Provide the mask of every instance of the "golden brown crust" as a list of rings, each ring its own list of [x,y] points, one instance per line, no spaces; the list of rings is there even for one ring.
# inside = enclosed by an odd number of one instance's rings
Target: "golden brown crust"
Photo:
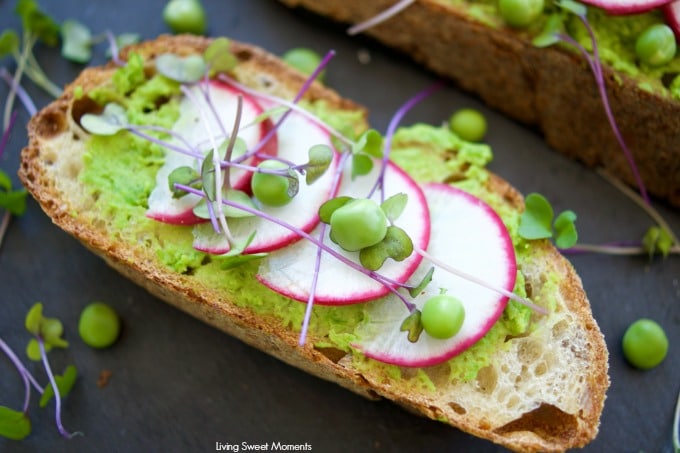
[[[540,129],[549,145],[555,149],[592,167],[603,167],[635,186],[635,181],[629,165],[609,125],[594,79],[587,64],[578,55],[553,47],[545,49],[536,47],[519,33],[508,28],[492,28],[473,21],[451,3],[440,0],[418,0],[406,10],[383,23],[364,32],[385,44],[402,51],[431,70],[456,82],[460,87],[477,95],[492,107],[522,122]],[[646,186],[651,194],[680,207],[680,122],[680,102],[639,88],[636,80],[605,67],[605,77],[612,110]],[[395,3],[391,0],[279,0],[289,6],[300,6],[343,23],[360,23]]]
[[[78,192],[78,174],[85,148],[78,134],[83,134],[72,117],[79,117],[73,95],[77,86],[87,90],[107,82],[116,67],[110,64],[105,67],[85,70],[65,91],[60,98],[37,114],[29,123],[29,144],[22,152],[19,175],[28,190],[57,225],[74,236],[116,270],[163,300],[251,345],[309,373],[338,384],[363,396],[373,399],[385,397],[416,413],[438,420],[446,419],[453,426],[518,451],[560,451],[586,444],[596,435],[609,381],[607,374],[607,350],[601,334],[590,312],[590,308],[578,277],[569,263],[546,241],[535,246],[536,260],[521,270],[536,295],[549,291],[554,294],[558,308],[554,314],[534,322],[544,337],[555,343],[566,327],[580,342],[565,342],[573,351],[557,351],[562,355],[555,360],[576,360],[577,375],[583,379],[575,396],[578,400],[565,405],[558,400],[573,396],[547,393],[543,402],[526,402],[528,410],[501,420],[473,407],[481,401],[492,412],[508,402],[496,401],[494,391],[480,390],[480,381],[445,383],[435,392],[417,392],[413,387],[388,378],[375,368],[367,370],[357,366],[353,354],[316,348],[311,341],[300,348],[297,334],[270,318],[234,304],[235,294],[226,294],[159,264],[155,256],[145,249],[128,245],[112,236],[109,231],[84,222],[74,211],[88,208],[81,203],[76,210],[74,198]],[[279,60],[260,49],[240,43],[233,43],[241,62],[234,76],[242,82],[281,95],[293,95],[304,81],[303,77],[285,67]],[[189,53],[202,51],[209,42],[206,38],[166,36],[135,46],[134,50],[149,58],[161,52]],[[500,177],[492,175],[487,186],[513,209],[523,209],[522,196]],[[364,109],[320,85],[314,85],[310,96],[327,100],[337,109]],[[529,342],[529,337],[512,341],[509,351],[498,351],[492,360],[517,362]],[[558,288],[548,288],[546,275],[559,275]],[[424,370],[435,382],[442,370],[433,367]],[[465,392],[470,394],[469,401],[459,397]],[[404,375],[413,371],[404,369]]]

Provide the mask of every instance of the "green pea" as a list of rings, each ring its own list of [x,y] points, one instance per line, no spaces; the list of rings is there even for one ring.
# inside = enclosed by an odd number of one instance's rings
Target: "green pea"
[[[421,320],[423,328],[428,335],[438,339],[445,339],[450,338],[459,332],[463,324],[465,317],[465,310],[461,301],[453,296],[442,294],[429,298],[422,307]]]
[[[189,33],[199,35],[205,34],[207,26],[207,22],[205,12],[200,0],[171,0],[163,10],[163,18],[166,23],[174,33]]]
[[[257,172],[253,174],[251,181],[251,188],[254,196],[264,205],[277,207],[286,205],[292,199],[288,193],[290,182],[288,178],[284,176],[266,173],[259,173]],[[281,170],[289,167],[285,163],[271,159],[261,162],[257,168],[272,170]]]
[[[474,142],[482,141],[487,131],[487,124],[486,119],[482,113],[474,109],[467,108],[456,111],[451,117],[449,121],[449,126],[452,131],[463,140]]]
[[[356,199],[345,204],[334,211],[330,218],[331,231],[330,235],[331,239],[347,251],[357,251],[376,244],[383,240],[387,232],[388,221],[385,214],[378,204],[369,199]]]
[[[295,48],[289,50],[283,54],[282,59],[288,64],[306,75],[311,75],[315,69],[319,66],[322,60],[320,55],[308,48]],[[326,71],[322,71],[318,78],[319,80],[323,80],[323,77]]]
[[[81,338],[86,344],[94,348],[105,348],[111,346],[118,339],[120,332],[121,324],[119,316],[113,308],[106,304],[101,302],[94,302],[85,307],[81,314],[78,327]]]
[[[636,54],[641,63],[652,66],[658,66],[663,65],[669,62],[675,57],[677,46],[675,36],[671,28],[664,24],[654,24],[642,32],[636,40],[635,49]]]
[[[499,0],[498,5],[499,12],[503,20],[512,27],[519,28],[524,28],[528,26],[538,18],[542,14],[544,7],[544,0]]]
[[[654,321],[645,317],[636,321],[630,325],[624,334],[622,341],[624,355],[630,364],[641,369],[649,369],[658,365],[663,361],[667,354],[669,344],[668,339],[662,327]]]

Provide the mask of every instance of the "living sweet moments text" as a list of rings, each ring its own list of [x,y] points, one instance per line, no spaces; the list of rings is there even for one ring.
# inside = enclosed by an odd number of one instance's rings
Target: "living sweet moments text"
[[[216,451],[235,452],[260,451],[312,451],[312,445],[308,443],[291,444],[283,443],[279,441],[275,441],[262,443],[240,442],[241,443],[219,442],[214,443]]]

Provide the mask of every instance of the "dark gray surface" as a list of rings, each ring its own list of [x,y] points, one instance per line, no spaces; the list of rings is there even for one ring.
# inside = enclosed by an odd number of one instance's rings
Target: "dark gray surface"
[[[0,451],[215,451],[217,443],[261,442],[308,443],[319,452],[360,451],[498,452],[504,449],[438,423],[414,416],[388,402],[371,402],[283,364],[199,322],[152,297],[118,275],[52,224],[32,201],[26,215],[13,221],[0,255],[0,336],[19,352],[29,338],[23,327],[24,314],[35,301],[43,301],[46,314],[62,319],[71,348],[49,354],[56,371],[73,362],[81,376],[64,404],[64,423],[67,429],[85,432],[85,436],[69,441],[60,439],[52,422],[52,411],[32,404],[33,435],[21,443],[0,439]],[[573,257],[609,347],[612,384],[603,414],[600,434],[585,452],[671,452],[672,410],[680,385],[680,259],[674,258],[649,264],[646,259],[586,255]],[[334,48],[338,53],[328,69],[327,80],[336,90],[370,107],[372,125],[384,131],[391,115],[406,99],[435,80],[432,76],[366,39],[345,37],[342,28],[308,15],[291,12],[272,0],[203,0],[210,17],[210,33],[248,41],[278,53],[297,46],[311,47],[321,53]],[[582,239],[591,243],[639,238],[651,223],[643,212],[594,173],[552,152],[536,134],[490,111],[452,87],[419,105],[403,120],[406,125],[417,121],[440,122],[457,108],[472,106],[484,110],[491,124],[488,139],[496,154],[491,167],[525,192],[537,191],[546,195],[557,209],[575,209]],[[148,39],[167,31],[161,20],[162,0],[112,1],[41,1],[56,19],[76,18],[90,25],[94,31],[139,32]],[[669,356],[661,366],[647,373],[634,370],[623,361],[619,341],[627,325],[643,315],[660,321],[672,341]],[[116,346],[106,351],[92,351],[77,339],[77,318],[83,306],[93,300],[103,300],[116,307],[125,322],[122,337]],[[21,408],[23,392],[20,379],[5,356],[0,356],[0,405]],[[81,67],[61,60],[55,50],[39,49],[38,57],[57,83],[71,81]],[[23,109],[0,167],[14,175],[20,148],[26,144],[24,129],[27,116]],[[19,24],[12,12],[14,1],[0,0],[0,30]],[[105,389],[95,385],[100,371],[109,368],[114,373]],[[25,84],[37,103],[43,106],[49,99],[30,84]],[[680,232],[680,214],[662,209],[663,214]],[[370,64],[360,64],[356,54],[365,49],[372,55]],[[29,364],[41,381],[46,381],[37,366]],[[6,97],[7,87],[0,83],[0,100]],[[103,61],[101,47],[95,62]]]

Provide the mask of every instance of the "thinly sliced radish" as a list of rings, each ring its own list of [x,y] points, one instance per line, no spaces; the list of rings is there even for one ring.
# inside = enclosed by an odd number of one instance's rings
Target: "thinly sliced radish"
[[[318,247],[309,241],[301,241],[291,246],[277,251],[263,260],[259,269],[258,278],[263,284],[284,295],[300,301],[308,301],[312,284]],[[390,291],[387,287],[326,253],[323,253],[314,299],[316,303],[327,305],[349,304],[363,302],[383,296]],[[405,230],[417,247],[426,248],[429,241],[430,233],[429,214],[424,196],[419,186],[402,170],[390,162],[386,168],[384,184],[386,198],[397,193],[405,193],[408,197],[407,207],[394,224]],[[339,194],[358,198],[367,196],[378,177],[380,165],[376,164],[370,174],[351,181],[350,169],[345,170]],[[422,258],[415,253],[400,263],[390,259],[378,270],[379,274],[401,283],[405,282],[416,269]],[[343,250],[328,238],[329,228],[325,228],[324,240],[327,245],[343,256],[357,263],[359,262],[358,252],[348,252]],[[321,236],[321,225],[311,234],[316,237]],[[378,200],[380,196],[376,193],[373,198]]]
[[[667,25],[672,29],[677,39],[680,39],[680,0],[674,0],[669,3],[665,4],[661,9],[665,17]]]
[[[172,130],[186,142],[175,139],[172,143],[185,149],[190,146],[201,152],[207,153],[215,144],[219,146],[225,139],[224,134],[231,134],[236,117],[238,96],[242,96],[241,130],[238,135],[245,142],[248,149],[254,147],[272,126],[271,120],[252,123],[263,111],[262,107],[249,95],[219,81],[212,81],[206,85],[208,89],[205,93],[200,86],[195,86],[190,89],[191,97],[185,96],[180,103],[180,116]],[[194,195],[187,195],[179,199],[173,198],[168,183],[168,176],[175,169],[182,166],[191,166],[200,171],[200,167],[202,159],[168,149],[164,164],[157,173],[156,185],[149,198],[147,216],[166,223],[188,225],[206,221],[194,215],[192,210],[200,198]],[[248,188],[252,172],[231,168],[230,177],[233,187],[240,189]],[[277,146],[275,135],[262,150],[262,154],[275,154]],[[261,159],[253,158],[245,163],[255,164]],[[214,142],[209,139],[210,133],[215,137]],[[217,115],[212,110],[213,106]]]
[[[312,231],[319,222],[318,210],[322,204],[335,194],[334,180],[338,170],[339,154],[335,152],[333,161],[324,174],[311,185],[307,185],[303,177],[300,178],[299,193],[287,204],[280,207],[260,206],[259,209],[267,214],[306,232]],[[305,164],[309,159],[308,150],[315,145],[326,145],[334,149],[329,133],[305,116],[292,110],[277,130],[278,142],[278,152],[277,157],[296,164]],[[299,235],[262,217],[235,218],[227,220],[230,232],[236,242],[245,241],[254,231],[256,234],[244,253],[253,253],[266,252],[286,246],[300,239]],[[224,234],[215,232],[211,224],[206,224],[194,226],[194,247],[199,250],[215,254],[227,253],[231,248]]]
[[[367,321],[356,330],[359,340],[354,346],[367,356],[383,362],[404,366],[428,366],[437,364],[462,352],[483,337],[501,315],[507,304],[507,298],[491,290],[436,268],[432,280],[425,290],[414,302],[420,309],[429,297],[439,294],[443,288],[448,294],[460,299],[465,308],[465,319],[460,331],[450,339],[436,339],[423,332],[415,344],[409,341],[405,332],[400,331],[400,326],[409,313],[394,294],[367,305]],[[499,216],[484,202],[462,191],[443,184],[427,184],[423,188],[430,209],[432,230],[428,252],[437,259],[497,287],[512,291],[515,283],[517,269],[513,245],[507,230]],[[433,264],[425,259],[413,277],[413,281],[419,281]]]
[[[674,0],[582,0],[582,3],[600,8],[610,14],[615,15],[621,15],[636,14],[646,12],[662,6]]]

